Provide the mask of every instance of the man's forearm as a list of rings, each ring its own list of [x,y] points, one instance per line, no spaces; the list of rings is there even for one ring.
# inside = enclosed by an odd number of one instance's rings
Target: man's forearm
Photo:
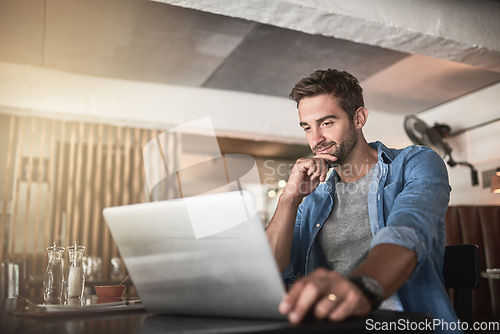
[[[282,193],[279,199],[276,211],[266,230],[275,258],[281,271],[285,269],[289,262],[290,258],[293,236],[295,222],[298,208],[304,197],[312,193],[321,182],[325,181],[328,171],[328,161],[333,162],[337,159],[330,155],[321,154],[311,158],[304,158],[298,159],[291,171],[287,184]]]
[[[284,195],[280,196],[276,210],[266,230],[267,235],[280,271],[284,270],[290,260],[291,248],[292,244],[295,221],[300,200],[287,196]]]
[[[414,271],[417,265],[417,260],[416,253],[402,246],[391,244],[379,244],[371,249],[366,260],[358,268],[353,271],[352,276],[365,275],[370,276],[380,283],[384,290],[384,298],[389,297],[404,284]]]

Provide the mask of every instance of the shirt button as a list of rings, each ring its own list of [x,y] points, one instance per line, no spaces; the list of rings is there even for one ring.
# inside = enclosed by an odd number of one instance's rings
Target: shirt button
[[[378,197],[377,197],[380,202],[380,194],[378,194]]]
[[[318,224],[317,222],[316,227],[319,228],[320,226],[319,222]]]

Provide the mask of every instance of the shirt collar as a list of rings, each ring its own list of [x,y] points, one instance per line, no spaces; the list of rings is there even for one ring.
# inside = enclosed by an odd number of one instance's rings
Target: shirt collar
[[[393,152],[382,143],[380,141],[376,141],[376,142],[369,143],[370,146],[378,150],[378,160],[383,162],[387,164],[390,164],[393,160],[395,156],[394,156]]]
[[[377,150],[378,154],[378,161],[380,162],[381,161],[387,164],[389,164],[393,161],[394,157],[394,155],[392,151],[382,143],[380,141],[377,141],[369,143],[369,145]],[[334,185],[338,182],[340,178],[338,174],[335,169],[333,169],[329,178],[325,181],[326,185],[329,189],[332,189]]]

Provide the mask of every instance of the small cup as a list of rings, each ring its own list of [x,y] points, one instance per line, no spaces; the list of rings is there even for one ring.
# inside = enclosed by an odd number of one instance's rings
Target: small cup
[[[112,298],[120,298],[125,288],[125,285],[109,285],[107,286],[95,286],[95,290],[99,298],[107,298],[105,299]]]

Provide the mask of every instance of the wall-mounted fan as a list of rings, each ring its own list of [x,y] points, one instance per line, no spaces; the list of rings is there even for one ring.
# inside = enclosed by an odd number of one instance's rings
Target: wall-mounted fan
[[[471,175],[472,185],[474,186],[478,185],[478,174],[476,169],[468,162],[457,162],[451,157],[452,150],[448,143],[443,139],[450,135],[451,129],[448,125],[435,123],[435,125],[431,127],[414,115],[405,116],[404,127],[407,134],[414,144],[423,145],[430,147],[440,155],[448,164],[451,168],[457,165],[463,165],[469,167],[471,171]]]

